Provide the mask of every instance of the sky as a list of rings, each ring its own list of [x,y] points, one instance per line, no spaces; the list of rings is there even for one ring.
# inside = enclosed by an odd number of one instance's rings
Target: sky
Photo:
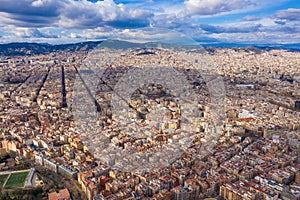
[[[101,1],[91,0],[0,0],[0,43],[19,42],[33,42],[57,44],[110,39],[124,39],[140,41],[151,41],[168,39],[173,40],[179,40],[184,37],[200,43],[216,43],[279,44],[300,43],[300,0],[172,0],[105,0]]]

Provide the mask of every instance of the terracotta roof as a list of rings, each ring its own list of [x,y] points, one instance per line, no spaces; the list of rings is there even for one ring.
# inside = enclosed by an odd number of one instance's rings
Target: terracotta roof
[[[59,193],[53,192],[48,194],[48,200],[71,200],[70,194],[67,188],[60,190]]]

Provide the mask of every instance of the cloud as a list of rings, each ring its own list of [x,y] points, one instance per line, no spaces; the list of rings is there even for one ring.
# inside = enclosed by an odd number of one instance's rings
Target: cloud
[[[255,32],[259,31],[262,26],[262,25],[259,24],[247,26],[234,26],[236,27],[230,26],[218,26],[206,24],[200,24],[199,27],[203,30],[210,33],[248,33]]]
[[[300,30],[300,21],[294,21],[282,20],[278,19],[273,16],[267,16],[255,21],[244,21],[244,20],[233,22],[226,23],[222,23],[217,25],[204,24],[200,24],[199,27],[204,30],[206,35],[217,40],[225,42],[230,42],[250,44],[274,44],[278,43],[282,44],[287,43],[300,43],[300,38],[299,34]]]
[[[134,0],[58,0],[23,0],[19,1],[1,0],[0,13],[0,33],[1,37],[0,42],[11,41],[42,41],[54,43],[76,42],[77,41],[112,38],[131,39],[146,41],[158,40],[159,38],[174,39],[175,37],[164,31],[151,32],[135,28],[154,27],[154,30],[164,28],[170,29],[184,34],[197,41],[206,41],[213,42],[222,41],[241,42],[256,41],[263,41],[264,38],[270,42],[295,42],[299,41],[300,23],[300,9],[292,8],[273,12],[272,16],[258,17],[253,14],[268,8],[273,1],[269,0],[260,1],[258,0],[173,0],[175,1],[151,0],[142,1]],[[277,0],[280,5],[288,0]],[[227,21],[234,18],[234,21]],[[216,24],[210,24],[212,22]]]
[[[260,19],[259,17],[251,15],[248,15],[242,18],[244,19],[242,20],[247,21],[256,21]]]
[[[300,9],[292,8],[288,8],[290,9],[282,10],[278,11],[275,15],[275,17],[282,20],[295,21],[300,21]]]
[[[52,25],[56,21],[60,14],[60,9],[63,5],[63,1],[57,1],[51,0],[43,1],[43,4],[39,3],[35,5],[35,1],[30,0],[18,1],[2,0],[0,8],[0,23],[5,24],[21,26],[26,27],[40,27]]]
[[[264,32],[269,33],[278,33],[278,35],[287,34],[291,34],[298,33],[300,32],[300,28],[299,24],[298,26],[282,25],[284,26],[279,26],[265,27],[261,30]]]
[[[160,14],[155,16],[154,16],[153,20],[152,25],[156,27],[173,29],[178,30],[184,28],[182,29],[193,26],[193,22],[191,18],[188,16],[179,16],[175,14]]]
[[[262,32],[246,33],[240,34],[242,33],[229,33],[213,34],[210,36],[225,42],[231,42],[249,44],[274,44],[279,43],[277,44],[292,43],[299,43],[300,41],[300,37],[298,33],[280,33],[275,31],[273,32]]]
[[[119,29],[106,26],[102,27],[100,27],[88,29],[83,30],[81,33],[71,33],[72,37],[80,38],[84,38],[101,39],[105,39],[113,37],[122,31],[122,30]]]
[[[39,0],[37,1],[31,0],[13,1],[7,0],[2,0],[1,3],[0,11],[6,13],[13,14],[20,17],[25,15],[34,17],[39,16],[50,17],[54,17],[59,15],[59,10],[63,5],[65,1],[65,0],[60,1],[50,0]]]
[[[70,1],[70,3],[64,7],[64,12],[63,12],[59,21],[59,25],[62,27],[71,28],[93,28],[101,26],[108,25],[114,27],[131,28],[144,27],[149,25],[152,14],[147,11],[136,9],[138,10],[132,10],[128,8],[124,5],[120,4],[119,5],[115,4],[113,0],[106,0],[93,3],[87,1],[83,1],[79,3],[75,1]]]
[[[106,25],[117,27],[135,28],[148,26],[151,18],[154,15],[148,11],[137,9],[131,9],[122,4],[117,4],[112,0],[106,0],[93,3],[86,0],[79,1],[67,0],[62,0],[58,1],[54,0],[24,0],[15,2],[8,0],[4,0],[1,2],[0,13],[0,23],[4,24],[8,24],[25,27],[48,27],[52,26],[68,28],[93,28]]]
[[[7,33],[10,33],[10,35],[22,38],[57,38],[57,35],[53,34],[48,30],[42,31],[40,29],[36,28],[18,27],[17,27],[10,25],[4,28],[3,27],[3,31]]]
[[[275,20],[274,22],[279,25],[285,25],[287,23],[285,21],[279,20]]]
[[[187,10],[190,14],[205,15],[212,15],[220,13],[228,12],[240,9],[243,9],[254,5],[256,4],[249,0],[186,0],[185,3]]]
[[[99,28],[86,30],[81,33],[77,34],[72,34],[74,38],[87,38],[108,39],[106,38],[114,39],[130,41],[137,42],[159,42],[165,43],[188,44],[195,44],[196,41],[180,32],[174,31],[169,29],[161,28],[157,28],[151,29],[153,28],[130,29],[118,29],[107,27],[105,28]]]

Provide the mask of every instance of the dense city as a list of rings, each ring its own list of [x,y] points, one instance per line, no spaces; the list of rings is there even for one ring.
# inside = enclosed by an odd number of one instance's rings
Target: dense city
[[[266,50],[254,48],[207,48],[200,51],[193,49],[172,49],[159,47],[157,48],[141,48],[113,51],[88,51],[83,48],[74,52],[63,50],[42,54],[19,56],[0,56],[0,149],[1,163],[0,182],[3,197],[11,198],[13,190],[35,190],[39,187],[43,194],[40,199],[53,199],[126,200],[132,199],[175,200],[220,199],[231,200],[300,200],[300,52],[276,49]],[[159,80],[159,76],[154,69],[158,65],[160,71],[172,71],[161,83],[145,81],[138,87],[132,87],[141,82],[142,77],[136,76],[138,69],[148,70]],[[190,88],[193,97],[187,96],[190,106],[196,109],[196,114],[190,119],[181,100],[177,98],[176,92],[184,91]],[[23,185],[8,186],[14,170],[26,171]],[[83,106],[86,115],[80,116],[76,110],[87,102],[92,102],[90,106]],[[128,98],[122,98],[122,90],[131,91]],[[117,109],[116,105],[126,104],[125,112]],[[131,78],[127,85],[118,84],[129,77]],[[185,77],[186,88],[181,83],[180,77]],[[86,120],[92,112],[97,114],[90,120]],[[217,99],[214,98],[214,90],[220,93]],[[144,79],[157,80],[152,77],[144,75]],[[173,70],[182,76],[172,76]],[[117,98],[122,103],[114,102]]]

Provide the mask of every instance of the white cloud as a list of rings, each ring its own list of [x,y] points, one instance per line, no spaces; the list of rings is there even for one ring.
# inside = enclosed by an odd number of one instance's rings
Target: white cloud
[[[160,30],[166,28],[180,32],[200,41],[208,40],[213,42],[217,40],[234,42],[249,41],[263,41],[264,37],[267,41],[296,42],[299,40],[300,24],[300,9],[292,8],[276,12],[271,16],[259,17],[252,15],[250,11],[257,11],[263,8],[267,8],[275,0],[186,0],[162,1],[143,1],[132,0],[128,3],[124,4],[118,4],[111,0],[92,2],[85,0],[25,0],[19,1],[1,0],[0,13],[0,24],[7,28],[0,27],[1,42],[6,41],[35,41],[68,42],[81,41],[87,39],[93,40],[97,39],[116,38],[143,41],[171,40],[177,37],[172,33]],[[230,22],[225,21],[227,14],[244,13],[246,13],[244,18],[237,19]],[[204,18],[212,21],[212,16],[218,19],[221,23],[205,24],[201,21]],[[143,29],[133,29],[141,27],[154,27],[154,31],[150,32]],[[279,4],[288,0],[277,0]],[[220,20],[220,15],[224,16],[224,21]]]
[[[226,23],[222,23],[217,25],[210,25],[208,24],[202,27],[208,31],[206,35],[216,39],[220,41],[230,42],[249,43],[260,43],[264,44],[271,43],[300,43],[300,38],[299,34],[300,30],[300,22],[296,21],[287,21],[284,23],[278,23],[278,19],[271,16],[268,16],[255,21],[242,21]]]
[[[34,7],[39,7],[43,6],[47,3],[50,3],[52,1],[50,0],[36,0],[34,1],[30,4]]]
[[[85,0],[76,1],[72,0],[30,0],[13,2],[10,0],[2,0],[0,8],[0,14],[5,16],[4,18],[0,18],[0,23],[5,24],[27,27],[45,27],[56,26],[68,28],[93,28],[105,25],[115,26],[116,27],[121,26],[130,28],[131,27],[144,27],[149,25],[152,13],[148,11],[140,9],[132,9],[122,4],[117,4],[112,0],[98,1],[95,3]]]
[[[56,35],[51,33],[51,31],[47,30],[41,30],[38,28],[19,27],[17,27],[12,25],[8,25],[8,26],[2,28],[2,32],[3,30],[7,35],[8,33],[12,36],[18,37],[21,38],[54,38],[58,37]]]
[[[272,32],[263,32],[247,33],[243,34],[237,33],[232,33],[212,34],[211,36],[217,39],[227,42],[233,42],[231,41],[242,43],[249,44],[277,44],[275,43],[281,44],[296,43],[300,43],[300,37],[298,33],[279,33],[276,31]],[[293,38],[292,40],[290,39]]]
[[[252,1],[248,0],[186,0],[185,3],[187,10],[190,14],[207,15],[211,15],[221,13],[233,11],[239,9],[243,9],[254,5],[256,4]]]
[[[275,15],[276,18],[281,19],[292,21],[300,21],[300,9],[293,8],[289,8],[289,9],[278,11]]]
[[[90,38],[105,39],[114,39],[130,41],[135,42],[155,42],[172,43],[191,44],[195,43],[195,41],[189,37],[179,32],[173,31],[168,29],[160,28],[155,28],[127,29],[117,29],[109,27],[104,28],[88,29],[79,34],[71,34],[74,36],[78,37],[92,39]]]
[[[248,15],[242,18],[244,19],[242,20],[247,21],[256,21],[260,19],[259,17],[251,15]]]
[[[77,36],[82,38],[97,39],[104,39],[112,37],[118,34],[121,30],[119,29],[114,28],[110,27],[96,27],[98,28],[91,29],[87,29],[82,31],[82,33],[78,34],[77,35]]]

